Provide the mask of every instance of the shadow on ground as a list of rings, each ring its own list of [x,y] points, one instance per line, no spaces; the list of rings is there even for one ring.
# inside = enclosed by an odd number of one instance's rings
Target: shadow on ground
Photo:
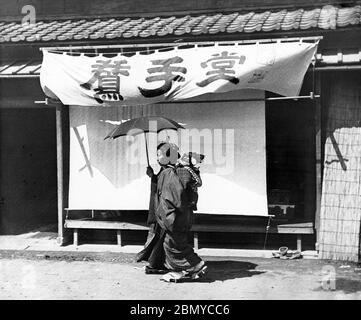
[[[28,232],[21,235],[19,236],[22,236],[33,239],[38,239],[45,238],[50,240],[51,239],[56,239],[58,235],[57,225],[55,224],[49,224],[51,225],[46,225],[41,227],[35,228]]]
[[[346,294],[356,293],[357,292],[361,293],[361,281],[358,279],[353,279],[339,278],[337,279],[336,280],[336,291],[342,291]]]
[[[30,239],[46,239],[50,240],[55,239],[57,238],[58,234],[54,232],[38,232],[29,236]]]
[[[264,273],[264,271],[260,271],[254,270],[258,265],[250,262],[236,261],[207,261],[208,271],[205,277],[199,280],[199,282],[209,282],[222,281],[250,277]]]

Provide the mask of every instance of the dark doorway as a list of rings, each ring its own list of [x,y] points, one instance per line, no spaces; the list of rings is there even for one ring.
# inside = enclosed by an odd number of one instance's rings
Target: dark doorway
[[[315,108],[314,101],[309,99],[296,101],[292,100],[285,100],[269,101],[266,106],[266,132],[267,154],[267,183],[269,203],[276,201],[283,202],[295,205],[295,209],[291,211],[284,217],[293,222],[314,222],[316,198],[316,182],[315,125]],[[276,200],[271,199],[273,196]]]
[[[57,186],[56,163],[55,112],[51,107],[37,106],[33,104],[37,97],[32,98],[18,88],[35,89],[40,90],[39,84],[33,80],[34,84],[30,85],[19,80],[9,80],[6,84],[2,83],[2,89],[9,89],[2,91],[0,103],[0,197],[1,201],[0,208],[0,234],[16,234],[26,232],[53,223],[57,222]]]

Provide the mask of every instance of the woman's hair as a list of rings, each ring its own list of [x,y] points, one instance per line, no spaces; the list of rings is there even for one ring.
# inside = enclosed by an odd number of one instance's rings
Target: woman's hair
[[[177,159],[181,158],[180,157],[180,155],[178,152],[179,149],[177,145],[173,143],[165,142],[160,142],[157,147],[157,150],[160,150],[165,151],[165,156],[170,159],[170,163],[174,164],[176,163],[176,159],[174,159],[175,152],[177,152]],[[171,157],[171,153],[172,151],[172,155]]]
[[[166,142],[160,142],[157,147],[157,151],[158,150],[163,146],[168,143]]]

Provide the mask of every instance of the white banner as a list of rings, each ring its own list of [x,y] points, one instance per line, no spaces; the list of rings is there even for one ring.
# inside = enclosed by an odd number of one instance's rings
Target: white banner
[[[104,138],[121,121],[145,115],[153,116],[163,115],[179,122],[186,128],[178,131],[164,130],[158,134],[154,133],[147,134],[150,164],[156,173],[160,169],[156,159],[156,149],[158,142],[164,140],[169,136],[170,140],[179,146],[181,154],[192,151],[204,154],[205,158],[201,168],[202,185],[199,189],[198,213],[218,214],[251,215],[268,216],[267,203],[265,133],[265,109],[264,92],[259,90],[245,90],[237,92],[209,95],[196,99],[192,102],[172,104],[166,103],[145,106],[117,107],[106,108],[70,106],[70,158],[69,209],[139,210],[147,210],[149,205],[150,189],[150,179],[145,173],[147,164],[145,148],[145,140],[143,135],[120,137],[114,140]]]
[[[83,55],[73,56],[62,53],[53,53],[45,51],[40,76],[41,85],[46,95],[60,99],[65,105],[94,106],[111,106],[145,104],[149,104],[157,102],[186,99],[207,93],[224,92],[248,88],[265,90],[286,96],[293,96],[299,93],[305,73],[317,49],[317,43],[292,42],[286,43],[279,43],[223,46],[218,46],[184,49],[177,49],[145,55],[139,53],[130,57],[119,54],[112,57],[108,57],[101,55],[91,57]]]

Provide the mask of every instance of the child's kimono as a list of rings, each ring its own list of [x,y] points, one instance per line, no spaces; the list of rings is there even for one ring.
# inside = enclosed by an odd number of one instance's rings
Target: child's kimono
[[[190,152],[185,154],[178,160],[177,167],[180,168],[185,168],[189,172],[191,177],[191,181],[187,181],[187,185],[185,186],[188,190],[190,204],[193,211],[197,211],[198,193],[198,188],[202,186],[202,182],[199,169],[193,165],[193,162],[197,163],[201,163],[205,157],[203,155],[199,155],[195,153]]]

